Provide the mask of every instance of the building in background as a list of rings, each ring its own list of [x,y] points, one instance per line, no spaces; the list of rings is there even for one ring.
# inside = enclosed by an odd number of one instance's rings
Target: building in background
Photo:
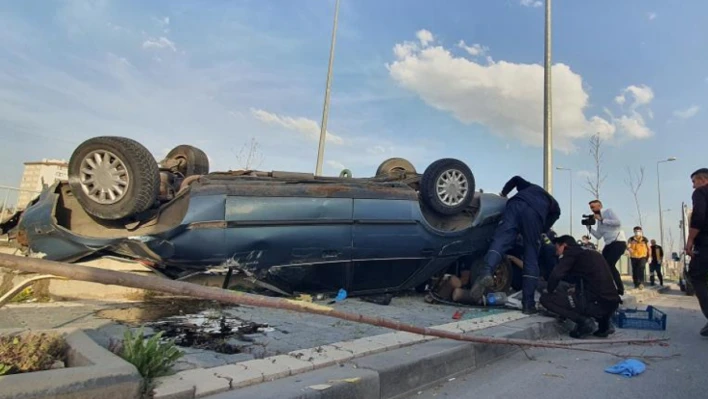
[[[59,160],[43,159],[42,161],[25,163],[24,171],[20,185],[20,192],[18,197],[17,206],[20,209],[24,209],[27,204],[42,191],[44,186],[49,186],[57,181],[68,179],[68,163],[63,160]]]

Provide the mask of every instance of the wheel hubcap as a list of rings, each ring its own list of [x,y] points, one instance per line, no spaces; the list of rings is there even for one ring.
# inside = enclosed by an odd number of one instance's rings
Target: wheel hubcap
[[[460,204],[466,196],[469,189],[467,179],[461,171],[454,169],[443,172],[437,180],[437,195],[442,203],[448,206],[456,206]]]
[[[126,195],[130,180],[130,177],[123,161],[111,152],[102,150],[90,152],[84,159],[81,164],[80,176],[81,186],[85,194],[94,202],[104,205],[109,205],[117,203]]]

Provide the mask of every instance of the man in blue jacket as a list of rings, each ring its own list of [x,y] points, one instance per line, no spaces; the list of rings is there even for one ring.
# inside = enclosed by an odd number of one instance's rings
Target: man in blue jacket
[[[486,266],[475,282],[470,293],[473,300],[479,301],[485,290],[493,286],[493,275],[497,267],[501,264],[503,257],[512,247],[518,234],[523,237],[524,253],[523,281],[522,286],[523,314],[532,314],[537,312],[534,295],[537,287],[540,272],[538,260],[541,243],[542,234],[548,232],[560,216],[560,208],[557,202],[549,193],[539,186],[531,183],[519,176],[515,176],[506,183],[500,195],[506,197],[513,189],[517,189],[517,194],[508,200],[505,209],[502,219],[495,232],[489,249],[485,257]]]

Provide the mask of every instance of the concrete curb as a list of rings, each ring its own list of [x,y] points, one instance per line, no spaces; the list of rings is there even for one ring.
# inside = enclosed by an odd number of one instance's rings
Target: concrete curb
[[[67,368],[12,375],[0,377],[0,399],[37,399],[41,398],[88,399],[94,398],[131,399],[138,397],[142,380],[135,367],[101,347],[80,330],[74,329],[60,329],[47,331],[64,335],[69,348]]]
[[[209,397],[209,399],[230,399],[261,398],[266,399],[327,398],[378,399],[401,398],[489,364],[520,350],[514,346],[471,343],[449,340],[437,339],[408,347],[355,359],[339,365],[281,379],[275,382],[243,388]],[[559,325],[554,318],[532,317],[515,321],[480,331],[474,334],[502,338],[547,339],[559,337]]]
[[[437,338],[402,332],[394,332],[386,334],[295,351],[282,355],[211,368],[200,368],[179,372],[174,375],[157,379],[157,386],[154,392],[154,399],[198,398],[261,383],[268,382],[329,367],[335,365],[341,365],[363,357],[437,339]],[[473,319],[460,321],[432,327],[434,329],[464,333],[478,331],[521,320],[529,317],[519,312],[507,312]]]
[[[651,299],[658,297],[662,294],[670,290],[670,286],[666,285],[662,287],[660,286],[648,287],[643,290],[639,290],[635,289],[631,290],[628,294],[623,297],[624,304],[622,306],[626,308],[630,308],[637,307],[645,301]]]

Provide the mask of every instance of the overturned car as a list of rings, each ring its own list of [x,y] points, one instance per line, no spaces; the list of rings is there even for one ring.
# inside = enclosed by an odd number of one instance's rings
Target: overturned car
[[[157,162],[146,148],[134,140],[120,137],[96,137],[83,142],[70,157],[68,181],[59,182],[46,190],[22,212],[2,226],[29,255],[57,261],[75,262],[105,255],[120,256],[140,261],[166,277],[177,279],[217,269],[243,273],[273,291],[288,294],[298,291],[329,292],[344,288],[353,296],[418,288],[453,265],[478,268],[507,201],[498,195],[476,191],[474,177],[468,166],[456,159],[441,159],[433,163],[420,175],[408,161],[397,157],[384,161],[372,178],[322,177],[306,173],[248,171],[210,172],[207,155],[195,147],[181,145],[172,150],[163,161]],[[505,290],[509,285],[512,266],[498,268],[495,290]]]

